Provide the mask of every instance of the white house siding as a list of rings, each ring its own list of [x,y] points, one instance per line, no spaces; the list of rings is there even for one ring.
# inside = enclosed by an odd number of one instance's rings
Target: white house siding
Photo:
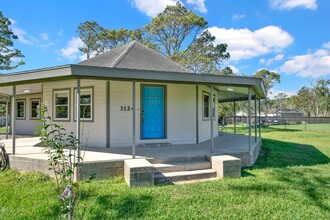
[[[82,122],[81,126],[82,144],[86,144],[90,147],[106,147],[106,136],[110,135],[110,147],[127,147],[132,145],[132,111],[120,111],[121,106],[132,107],[132,82],[122,81],[110,81],[109,94],[110,104],[109,108],[110,124],[109,132],[107,133],[106,125],[107,113],[106,115],[107,80],[81,80],[81,87],[93,87],[94,91],[93,97],[94,101],[93,109],[94,119],[92,122]],[[155,143],[186,144],[195,144],[197,140],[196,133],[196,85],[154,83],[157,85],[166,85],[166,137],[165,139],[141,140],[140,123],[140,110],[141,102],[140,98],[141,87],[144,83],[136,83],[136,144]],[[43,84],[43,92],[42,99],[43,103],[47,103],[49,107],[48,109],[49,115],[53,116],[53,91],[61,89],[70,89],[70,121],[56,121],[57,124],[61,124],[66,128],[68,132],[75,132],[76,124],[74,120],[74,89],[76,86],[76,80],[61,81],[47,82]],[[210,120],[203,120],[203,103],[202,97],[203,91],[210,93],[210,88],[206,86],[199,86],[198,93],[198,120],[199,142],[210,139]],[[218,136],[217,122],[218,124],[218,107],[216,104],[216,116],[214,122],[214,136]],[[35,126],[28,126],[33,134]],[[219,94],[214,90],[217,100]],[[27,101],[28,106],[31,102]],[[18,122],[18,127],[21,127]]]
[[[31,117],[31,99],[40,99],[41,102],[41,94],[29,94],[27,95],[18,95],[16,96],[16,100],[25,100],[25,119],[16,119],[16,127],[15,125],[16,130],[16,134],[22,134],[33,135],[37,129],[38,124],[37,120],[29,118]]]
[[[211,129],[210,120],[208,119],[204,119],[203,116],[203,93],[207,93],[210,94],[210,87],[206,86],[198,86],[199,95],[198,96],[198,101],[199,123],[198,121],[199,129],[199,142],[202,142],[210,139],[211,137]],[[216,97],[216,101],[214,105],[215,106],[215,110],[214,129],[214,137],[218,137],[218,101],[217,103],[218,97],[218,92],[214,88],[213,92]]]
[[[81,121],[81,134],[82,146],[86,145],[90,147],[106,147],[106,121],[105,123],[106,115],[106,81],[102,80],[81,80],[81,88],[86,87],[93,87],[94,92],[93,97],[94,107],[93,111],[94,117],[94,121],[89,122],[87,121]],[[48,111],[50,116],[54,115],[52,114],[53,108],[52,109],[53,101],[53,90],[64,89],[70,89],[70,119],[68,122],[56,121],[57,124],[62,124],[66,128],[68,132],[75,132],[76,127],[76,123],[74,120],[74,102],[74,90],[76,87],[76,80],[67,80],[65,81],[47,82],[43,84],[43,102],[49,106]]]
[[[166,86],[166,115],[165,119],[166,129],[166,138],[164,139],[141,140],[140,124],[141,110],[140,112],[141,100],[141,87],[144,83],[136,83],[136,144],[155,143],[188,144],[192,144],[196,143],[196,91],[194,85],[166,84],[154,84],[159,85]],[[132,146],[132,111],[120,111],[120,106],[127,106],[132,107],[132,82],[126,82],[110,81],[110,145],[111,147]]]

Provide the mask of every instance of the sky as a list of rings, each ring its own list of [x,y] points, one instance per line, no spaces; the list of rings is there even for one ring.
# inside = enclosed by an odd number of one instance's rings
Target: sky
[[[280,91],[293,96],[302,86],[310,86],[319,79],[330,79],[330,0],[180,0],[185,7],[202,16],[208,21],[208,29],[216,38],[216,43],[227,43],[231,58],[223,63],[223,67],[230,66],[236,73],[249,76],[264,68],[279,73],[281,77],[281,83],[275,86],[271,92],[271,97],[276,96]],[[109,29],[125,28],[130,29],[140,28],[147,24],[168,5],[174,5],[176,0],[97,0],[93,1],[81,0],[58,0],[54,1],[36,0],[27,1],[17,0],[0,0],[0,11],[12,21],[11,29],[20,38],[13,43],[15,48],[20,49],[25,56],[24,60],[26,64],[14,70],[1,73],[15,72],[67,64],[74,64],[82,61],[86,57],[77,49],[83,45],[76,31],[79,24],[85,21],[95,21],[102,26]]]

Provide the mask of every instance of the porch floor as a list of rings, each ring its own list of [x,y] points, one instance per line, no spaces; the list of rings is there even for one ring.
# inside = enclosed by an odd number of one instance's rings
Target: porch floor
[[[242,155],[240,154],[252,155],[262,140],[259,137],[255,143],[255,137],[251,135],[251,143],[249,151],[248,136],[244,135],[237,135],[220,132],[218,137],[214,138],[214,152],[211,154],[211,145],[210,140],[197,144],[174,145],[170,146],[150,146],[146,147],[136,146],[136,158],[146,158],[151,159],[160,158],[183,157],[189,157],[205,155],[217,155],[228,154],[233,156]],[[85,162],[110,161],[115,161],[128,159],[132,158],[132,147],[113,147],[108,148],[90,147],[86,148],[82,146],[82,155]],[[38,147],[39,137],[35,136],[20,135],[16,135],[16,152],[15,157],[23,157],[33,159],[47,160],[47,156],[42,151],[43,147]],[[7,152],[11,155],[12,149],[12,138],[6,139],[4,135],[0,135],[0,141],[5,143]],[[258,155],[259,151],[258,149],[257,156]]]

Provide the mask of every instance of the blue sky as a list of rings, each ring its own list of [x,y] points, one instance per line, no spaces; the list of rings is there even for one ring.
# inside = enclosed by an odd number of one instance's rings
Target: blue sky
[[[314,82],[321,77],[325,79],[330,79],[330,0],[180,0],[187,8],[204,17],[209,23],[209,30],[215,36],[218,43],[227,43],[231,58],[222,65],[230,66],[240,74],[250,75],[263,68],[278,72],[281,76],[282,82],[274,88],[273,96],[280,92],[284,92],[290,95],[294,94],[304,85],[311,86],[310,82]],[[12,30],[19,36],[19,40],[15,42],[15,47],[21,50],[25,57],[26,65],[19,67],[15,71],[21,71],[78,62],[84,58],[77,48],[82,45],[75,30],[81,21],[94,20],[102,26],[110,29],[124,27],[122,28],[134,29],[145,25],[169,4],[175,4],[175,0],[131,0],[65,1],[61,0],[53,1],[35,0],[31,1],[9,0],[0,0],[0,10],[12,20]]]

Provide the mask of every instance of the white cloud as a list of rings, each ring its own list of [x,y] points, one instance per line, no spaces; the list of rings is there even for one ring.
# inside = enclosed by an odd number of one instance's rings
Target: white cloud
[[[28,34],[27,32],[22,29],[16,27],[12,27],[12,30],[15,35],[17,35],[18,39],[18,41],[24,44],[31,45],[33,45],[36,40],[35,38],[29,35]]]
[[[322,46],[327,49],[330,49],[330,41],[328,42],[323,44]]]
[[[235,23],[236,22],[244,18],[245,16],[245,14],[241,14],[237,13],[238,14],[234,14],[232,17],[232,19]]]
[[[317,1],[315,0],[270,0],[269,2],[271,8],[281,10],[290,10],[297,7],[309,9],[313,10],[317,9]]]
[[[207,9],[206,9],[204,1],[206,0],[186,0],[187,5],[188,4],[195,5],[194,10],[196,10],[200,12],[205,13],[207,12]]]
[[[328,44],[323,44],[324,48],[319,49],[314,52],[308,52],[307,54],[301,55],[297,55],[292,57],[287,61],[280,67],[280,71],[284,72],[288,74],[296,74],[303,77],[309,77],[316,78],[323,77],[329,75],[330,75],[330,48],[327,48]]]
[[[10,21],[12,26],[13,25],[17,23],[14,19],[8,18]]]
[[[281,52],[282,50],[292,44],[294,40],[292,36],[287,32],[283,30],[277,26],[267,26],[263,28],[253,31],[246,28],[244,29],[228,29],[216,27],[215,26],[208,29],[212,35],[216,37],[216,43],[228,43],[228,51],[231,55],[230,60],[234,61],[237,60],[249,59],[274,52],[277,53]]]
[[[239,69],[237,67],[230,65],[229,66],[232,70],[234,74],[238,74],[239,73]]]
[[[283,54],[279,54],[277,55],[273,58],[267,60],[266,65],[268,66],[273,63],[273,62],[282,60],[284,57],[284,55]]]
[[[131,0],[132,4],[140,11],[144,13],[150,17],[154,17],[165,9],[167,5],[174,5],[176,4],[176,0],[147,0],[149,1],[143,0]]]
[[[267,59],[263,58],[258,61],[263,64],[267,61],[265,60]]]
[[[82,47],[83,45],[83,43],[80,38],[76,37],[72,37],[65,48],[60,49],[60,53],[62,56],[63,57],[72,61],[76,60],[76,59],[81,57],[82,53],[79,51],[79,47]]]
[[[297,94],[297,92],[295,91],[286,91],[278,90],[280,91],[273,89],[275,88],[273,88],[269,90],[269,94],[268,95],[270,99],[274,99],[277,95],[278,96],[279,93],[284,93],[289,97],[290,97]]]
[[[47,33],[41,33],[40,35],[42,39],[46,41],[49,40],[49,37]]]
[[[41,44],[38,45],[41,49],[46,50],[50,47],[54,45],[56,43],[52,42],[47,42],[49,43]]]

